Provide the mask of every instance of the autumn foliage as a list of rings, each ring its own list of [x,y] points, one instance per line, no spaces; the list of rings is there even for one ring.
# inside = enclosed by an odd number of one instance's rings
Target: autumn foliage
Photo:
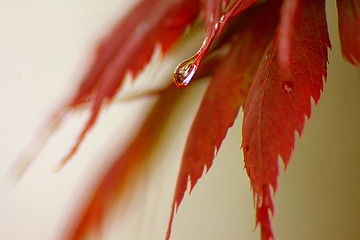
[[[205,170],[209,171],[215,156],[241,108],[244,112],[242,135],[242,146],[245,168],[251,182],[256,212],[256,224],[260,226],[262,240],[275,238],[271,226],[271,216],[274,212],[273,196],[276,191],[280,156],[286,167],[293,152],[296,132],[301,136],[306,117],[310,118],[312,98],[317,104],[327,75],[328,50],[331,46],[328,35],[324,0],[234,0],[142,0],[128,15],[119,22],[98,47],[95,59],[70,102],[59,113],[77,109],[81,104],[91,107],[91,115],[72,148],[61,164],[65,164],[75,153],[95,123],[104,106],[110,103],[118,92],[127,73],[136,76],[148,63],[157,45],[160,45],[162,54],[166,54],[177,42],[187,29],[200,19],[205,22],[205,37],[203,45],[195,55],[179,64],[174,73],[174,81],[179,88],[184,88],[193,80],[207,77],[211,79],[191,127],[183,154],[172,205],[166,239],[170,239],[172,220],[179,207],[189,182],[191,191]],[[84,211],[67,229],[65,239],[80,239],[92,229],[99,229],[108,206],[113,205],[120,198],[130,176],[144,161],[168,116],[169,111],[181,92],[173,84],[153,94],[159,95],[158,100],[128,148],[113,160],[113,164],[99,182]],[[360,61],[360,0],[337,0],[340,39],[344,58],[356,66]]]

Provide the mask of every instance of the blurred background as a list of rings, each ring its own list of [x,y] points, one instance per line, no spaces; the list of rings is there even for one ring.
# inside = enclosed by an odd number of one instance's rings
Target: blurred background
[[[101,38],[113,25],[136,1],[94,0],[62,1],[26,0],[0,0],[0,226],[0,239],[11,240],[36,239],[40,240],[59,239],[72,213],[84,200],[103,169],[110,164],[108,160],[113,153],[124,148],[153,102],[152,97],[114,105],[106,109],[76,156],[57,174],[52,170],[70,148],[88,114],[85,110],[75,113],[67,118],[62,127],[50,140],[20,181],[16,185],[9,184],[7,174],[16,159],[31,141],[39,129],[74,90],[92,57],[93,50]],[[281,171],[275,202],[275,214],[272,225],[277,239],[328,239],[359,239],[360,195],[360,77],[359,70],[342,60],[338,39],[335,1],[327,1],[327,11],[330,36],[333,48],[329,53],[328,81],[318,105],[313,108],[311,120],[307,122],[301,139],[297,139],[295,151],[286,172]],[[258,230],[254,230],[254,213],[249,181],[243,167],[242,153],[240,149],[242,112],[238,118],[223,144],[211,169],[197,184],[190,197],[186,195],[174,220],[172,239],[211,239],[259,239]],[[125,212],[120,210],[106,224],[103,239],[164,239],[181,153],[192,119],[206,86],[206,82],[199,82],[191,85],[173,115],[153,157],[160,166],[146,173]],[[185,43],[175,49],[167,58],[167,63],[155,64],[154,69],[142,75],[142,86],[150,85],[148,78],[170,80],[167,74],[171,73],[176,64],[196,51],[202,41],[202,33],[197,33],[190,44]],[[117,220],[122,215],[124,220]]]

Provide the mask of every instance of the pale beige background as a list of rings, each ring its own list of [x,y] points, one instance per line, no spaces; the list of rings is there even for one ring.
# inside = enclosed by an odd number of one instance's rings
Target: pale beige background
[[[141,119],[143,108],[151,103],[151,99],[116,105],[105,112],[99,123],[77,155],[60,173],[53,173],[52,169],[69,148],[85,118],[83,114],[76,114],[68,119],[60,132],[55,135],[20,182],[15,187],[9,188],[5,176],[15,159],[30,141],[36,131],[66,96],[84,71],[93,48],[101,35],[112,25],[113,20],[129,8],[127,1],[73,0],[56,1],[34,0],[0,0],[0,178],[0,239],[9,240],[35,239],[40,240],[57,239],[76,204],[80,202],[102,166],[106,166],[105,156],[124,144],[136,127],[136,119]],[[343,61],[339,50],[334,1],[328,1],[329,27],[333,48],[330,57],[328,82],[317,107],[313,108],[311,120],[307,122],[302,138],[297,141],[295,153],[286,172],[281,174],[275,202],[276,210],[273,225],[278,240],[325,239],[339,240],[344,239],[355,240],[360,238],[360,82],[358,70]],[[209,173],[199,181],[190,198],[185,198],[174,221],[172,239],[230,239],[259,239],[258,231],[254,231],[254,213],[248,179],[243,168],[242,154],[239,148],[241,141],[241,118],[240,114]],[[164,158],[162,164],[154,174],[148,176],[140,186],[137,198],[132,199],[134,210],[130,209],[125,222],[109,222],[105,239],[154,239],[163,239],[169,212],[171,199],[181,152],[196,104],[200,101],[205,84],[191,84],[192,89],[184,98],[183,107],[189,101],[193,102],[186,115],[181,109],[171,117],[177,126],[167,125],[168,133],[154,155],[154,159]],[[146,73],[156,79],[174,67],[177,63],[196,49],[196,45],[185,51],[185,44],[162,65],[163,71]],[[199,45],[202,41],[198,34],[194,41]],[[145,86],[150,83],[143,80]]]

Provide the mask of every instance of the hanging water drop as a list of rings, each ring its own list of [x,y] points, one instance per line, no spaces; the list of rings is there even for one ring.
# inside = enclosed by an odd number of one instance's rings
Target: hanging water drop
[[[195,54],[194,56],[182,62],[177,66],[175,70],[174,69],[173,79],[178,88],[181,89],[187,86],[191,80],[197,69],[199,63],[198,54]]]
[[[203,56],[206,54],[212,41],[214,37],[208,38],[210,37],[206,37],[201,48],[199,50],[195,55],[187,59],[179,64],[174,71],[173,75],[173,79],[178,88],[181,89],[185,87],[189,84],[197,69]]]

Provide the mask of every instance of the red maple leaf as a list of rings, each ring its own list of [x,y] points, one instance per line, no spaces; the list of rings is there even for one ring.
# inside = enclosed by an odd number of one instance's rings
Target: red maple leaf
[[[278,32],[274,33],[273,39],[269,44],[263,59],[260,64],[257,73],[251,86],[244,110],[243,131],[243,146],[245,166],[254,192],[257,211],[257,221],[261,226],[262,239],[272,238],[269,216],[269,211],[273,212],[270,187],[275,191],[277,186],[278,168],[278,156],[281,156],[286,166],[290,159],[291,154],[294,148],[295,136],[295,130],[301,135],[304,126],[305,115],[310,118],[311,96],[317,104],[323,85],[323,78],[326,80],[327,50],[330,44],[327,32],[327,27],[325,13],[325,1],[304,0],[299,2],[292,32],[289,36],[291,46],[289,55],[290,57],[289,68],[284,70],[279,63],[279,56],[277,52],[279,42]]]

